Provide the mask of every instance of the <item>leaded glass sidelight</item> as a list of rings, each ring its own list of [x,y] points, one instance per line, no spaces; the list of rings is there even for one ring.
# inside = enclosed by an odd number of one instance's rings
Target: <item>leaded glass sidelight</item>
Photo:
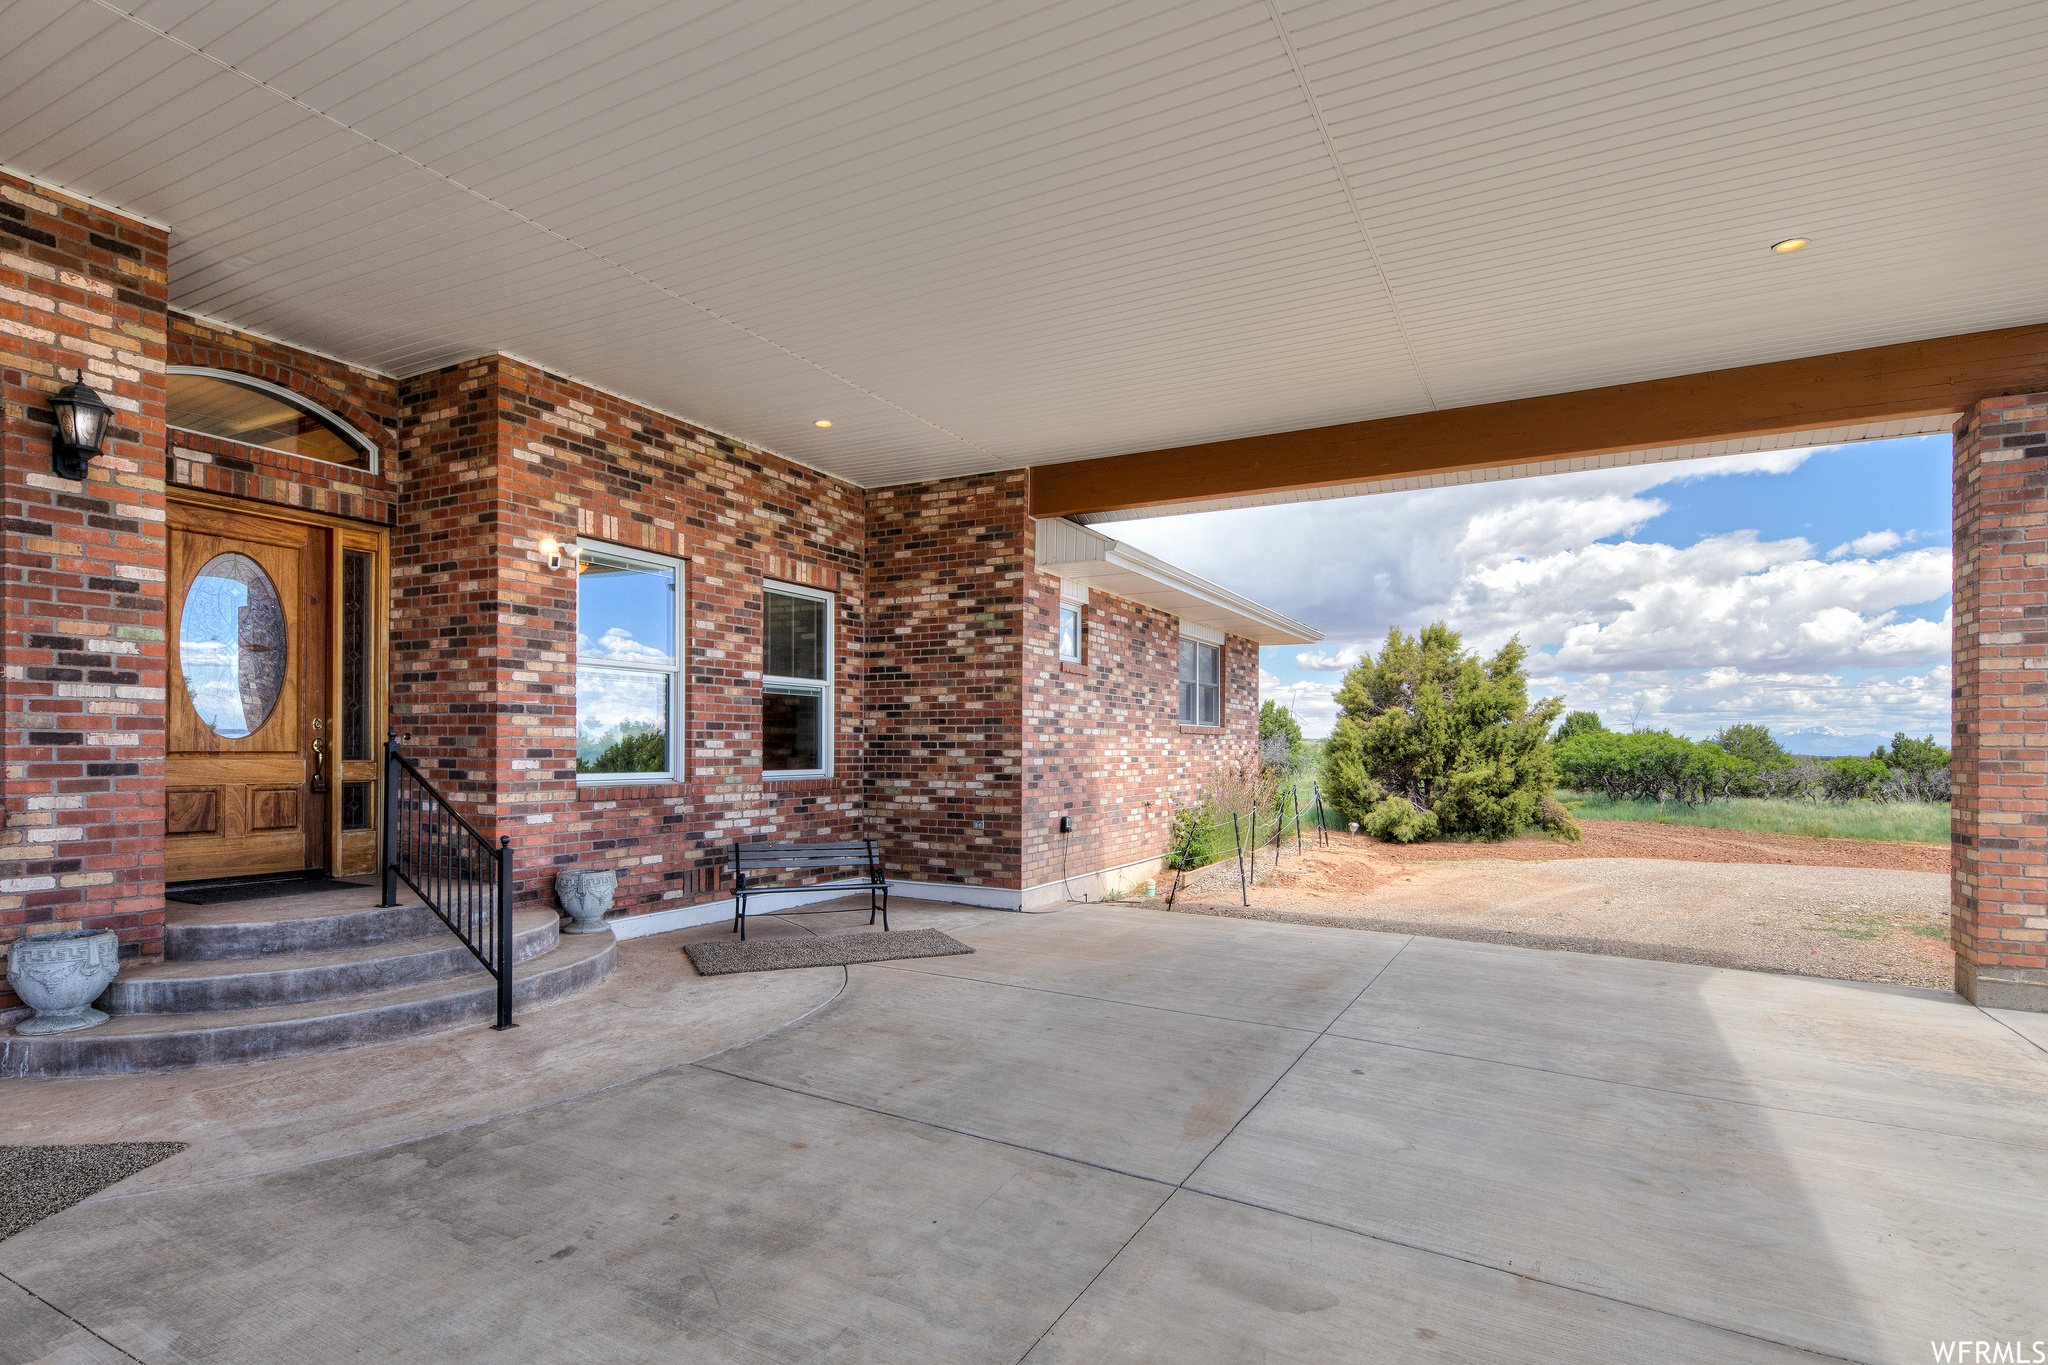
[[[371,715],[369,677],[370,659],[370,589],[372,555],[366,551],[344,550],[341,601],[342,633],[341,678],[341,747],[344,760],[368,760],[371,756]]]
[[[179,619],[179,662],[186,691],[196,714],[217,736],[233,739],[245,738],[259,731],[276,706],[285,685],[288,659],[287,625],[280,596],[272,579],[255,560],[236,552],[209,559],[188,586]]]

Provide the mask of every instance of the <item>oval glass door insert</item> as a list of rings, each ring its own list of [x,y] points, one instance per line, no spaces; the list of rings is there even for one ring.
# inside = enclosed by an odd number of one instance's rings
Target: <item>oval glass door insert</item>
[[[205,563],[188,588],[179,621],[179,661],[187,693],[199,718],[222,738],[242,739],[262,728],[282,693],[286,675],[287,631],[281,600],[273,582],[257,562],[242,554],[226,552]]]

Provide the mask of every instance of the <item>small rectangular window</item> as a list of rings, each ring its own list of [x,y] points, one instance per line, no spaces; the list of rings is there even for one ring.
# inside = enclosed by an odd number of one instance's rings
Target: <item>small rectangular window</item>
[[[1080,607],[1072,605],[1062,605],[1060,609],[1058,655],[1062,661],[1078,663],[1082,661],[1082,632]]]
[[[1221,685],[1220,648],[1212,644],[1183,638],[1180,642],[1179,668],[1180,720],[1183,725],[1221,726]]]
[[[371,782],[348,782],[341,785],[341,826],[344,831],[363,830],[372,828],[371,809]]]
[[[829,775],[832,767],[832,595],[794,585],[778,584],[764,588],[763,615],[762,765],[765,776],[782,778]]]
[[[579,550],[577,565],[577,772],[583,781],[668,779],[681,769],[673,738],[679,733],[681,608],[680,567],[675,561],[606,546]]]

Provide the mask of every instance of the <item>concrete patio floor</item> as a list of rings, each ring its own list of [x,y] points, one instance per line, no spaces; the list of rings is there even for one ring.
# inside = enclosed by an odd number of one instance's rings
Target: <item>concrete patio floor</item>
[[[678,950],[718,926],[623,943],[613,979],[502,1034],[476,1029],[316,1057],[169,1075],[0,1083],[0,1143],[185,1140],[191,1149],[0,1244],[0,1362],[701,1361],[1039,1362],[1928,1360],[1931,1340],[2048,1340],[2048,1018],[1978,1010],[1944,993],[1468,943],[1091,906],[1023,916],[902,904],[897,928],[940,927],[976,948],[972,956],[704,979]],[[750,933],[867,932],[865,912],[750,925]]]

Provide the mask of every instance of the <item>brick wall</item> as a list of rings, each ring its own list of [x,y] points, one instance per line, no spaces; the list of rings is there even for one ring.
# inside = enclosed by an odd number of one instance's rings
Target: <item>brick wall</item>
[[[886,843],[893,875],[929,883],[1015,892],[1161,856],[1170,841],[1172,805],[1256,739],[1257,645],[1234,637],[1226,645],[1225,725],[1217,732],[1180,727],[1178,712],[1178,621],[1167,613],[1098,592],[1084,611],[1084,663],[1076,670],[1057,659],[1059,579],[1036,572],[1034,529],[1022,471],[873,489],[868,492],[869,601],[867,816],[874,834]],[[1062,814],[1073,819],[1072,834],[1057,833]]]
[[[548,902],[554,870],[569,867],[619,871],[618,907],[630,914],[717,897],[730,841],[753,834],[802,839],[858,837],[865,635],[863,493],[856,487],[517,361],[495,356],[408,380],[402,390],[399,527],[395,536],[392,705],[395,728],[410,731],[429,768],[495,834],[509,834],[522,851],[522,900]],[[685,782],[578,788],[575,779],[575,572],[547,569],[540,545],[602,541],[687,559]],[[835,648],[838,761],[834,778],[814,781],[763,780],[760,762],[761,593],[768,579],[805,583],[836,593]]]
[[[163,469],[167,238],[164,233],[0,174],[0,404],[5,404],[0,478],[5,524],[0,560],[0,707],[4,707],[4,831],[0,831],[0,940],[75,927],[116,928],[125,960],[161,957],[165,542]],[[49,399],[77,368],[114,409],[107,449],[82,484],[52,475]],[[19,1003],[0,985],[0,1011]]]
[[[1014,473],[935,481],[868,490],[866,526],[870,631],[866,694],[867,738],[864,783],[870,828],[886,849],[891,875],[936,884],[1017,891],[1021,883],[1025,593],[1034,554],[1026,474]]]
[[[1956,429],[1954,502],[1955,562],[1953,668],[1952,943],[1956,953],[1956,990],[1979,1005],[2048,1009],[2048,789],[2042,776],[2048,763],[2048,562],[2048,392],[1984,400]]]
[[[1257,743],[1258,646],[1245,638],[1225,638],[1223,724],[1216,732],[1180,725],[1178,695],[1179,620],[1170,614],[1097,591],[1083,609],[1083,663],[1062,665],[1058,657],[1059,579],[1033,573],[1027,599],[1023,885],[1030,887],[1160,857],[1169,846],[1174,801],[1193,798],[1217,770]],[[1072,818],[1072,833],[1058,833],[1061,816]]]

